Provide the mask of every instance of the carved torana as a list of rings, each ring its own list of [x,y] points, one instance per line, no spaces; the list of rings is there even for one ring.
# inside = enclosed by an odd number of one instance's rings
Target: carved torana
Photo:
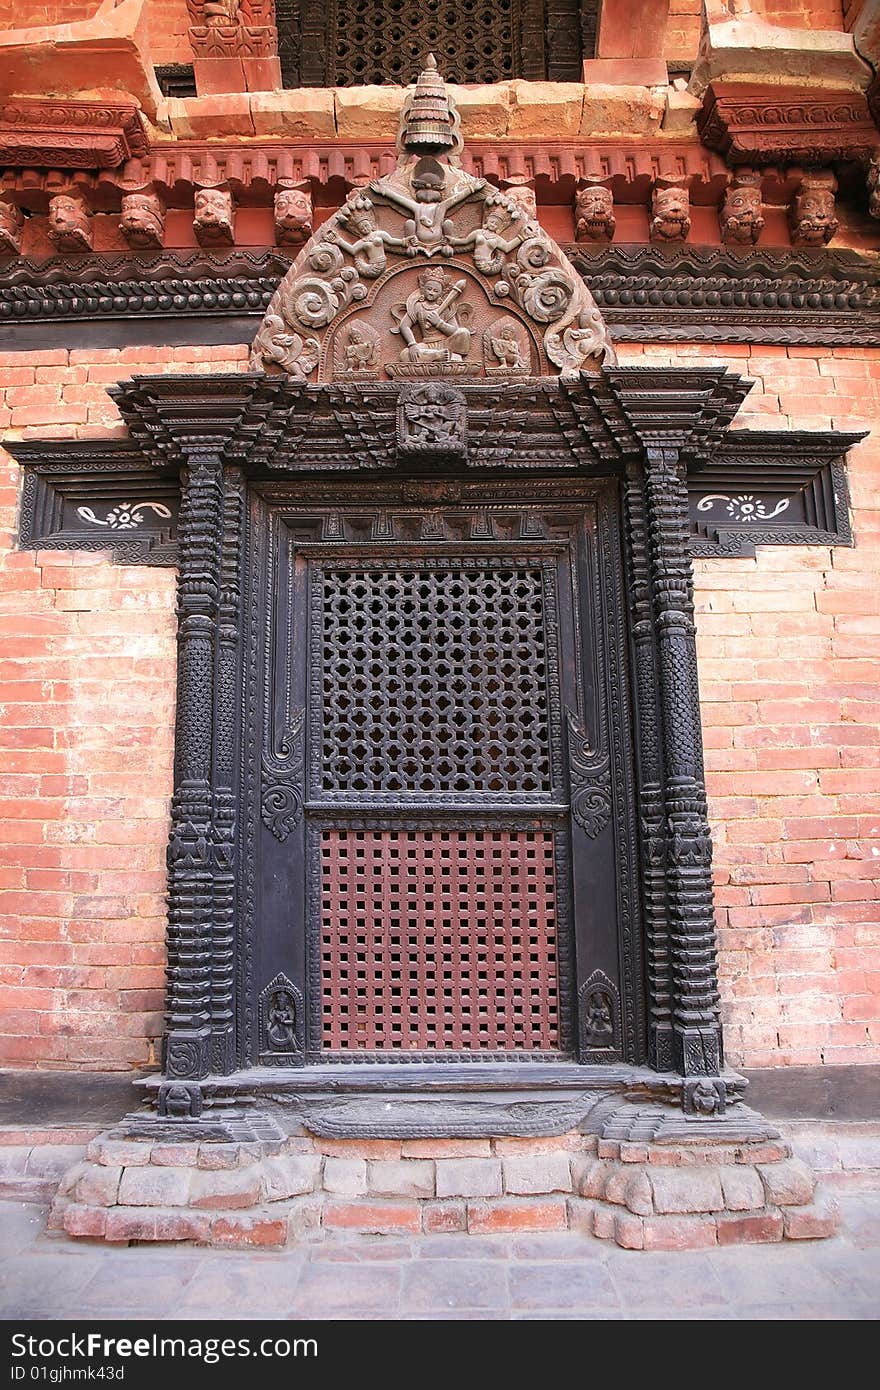
[[[835,184],[826,176],[817,178],[806,176],[790,207],[789,218],[793,245],[808,247],[821,247],[828,244],[838,230],[839,222],[835,214]]]
[[[431,57],[403,103],[394,172],[352,191],[347,201],[305,245],[272,300],[253,345],[251,366],[304,381],[377,370],[380,378],[471,375],[486,376],[496,371],[545,373],[548,363],[565,374],[596,370],[614,358],[602,318],[583,280],[530,214],[531,200],[498,190],[461,168],[460,117]]]
[[[161,249],[164,241],[165,207],[161,198],[149,190],[123,195],[121,209],[120,230],[131,248],[137,250]]]
[[[614,235],[616,224],[613,208],[613,196],[611,188],[601,184],[595,184],[577,191],[575,202],[575,237],[577,242],[601,242],[610,241]]]
[[[50,199],[48,217],[47,234],[51,242],[59,252],[74,252],[91,251],[93,244],[93,233],[91,219],[84,203],[78,198],[63,195],[59,195]]]
[[[762,213],[762,197],[760,176],[750,171],[743,170],[736,175],[725,193],[719,216],[721,237],[725,245],[736,246],[751,246],[757,242],[765,223]]]
[[[689,190],[681,185],[655,186],[652,195],[652,215],[650,223],[650,234],[652,241],[663,243],[685,242],[690,230]]]
[[[200,245],[207,248],[232,246],[234,242],[234,203],[232,193],[227,189],[213,187],[197,189],[195,193],[193,228]]]

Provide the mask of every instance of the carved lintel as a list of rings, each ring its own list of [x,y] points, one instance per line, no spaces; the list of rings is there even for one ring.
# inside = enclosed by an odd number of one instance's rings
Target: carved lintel
[[[775,84],[713,82],[707,91],[702,110],[697,117],[697,125],[704,144],[720,153],[732,163],[764,164],[787,163],[813,164],[868,157],[877,145],[877,133],[864,95],[860,92],[803,86],[795,83]]]
[[[104,170],[117,169],[127,161],[147,154],[147,139],[136,103],[108,100],[72,100],[67,98],[15,97],[0,103],[0,164],[10,167]]]

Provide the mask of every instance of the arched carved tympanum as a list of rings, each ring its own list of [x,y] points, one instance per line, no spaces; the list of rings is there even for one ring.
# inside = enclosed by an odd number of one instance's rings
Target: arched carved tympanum
[[[399,157],[395,171],[354,192],[305,246],[272,299],[253,345],[251,367],[315,382],[437,377],[512,378],[597,371],[614,359],[603,319],[587,288],[559,247],[514,199],[461,169],[461,120],[431,56],[404,104],[397,141]]]

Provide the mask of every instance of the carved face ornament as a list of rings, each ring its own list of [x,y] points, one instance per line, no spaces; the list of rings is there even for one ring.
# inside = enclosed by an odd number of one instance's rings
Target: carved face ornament
[[[196,191],[195,198],[195,212],[196,220],[204,227],[226,227],[229,222],[231,210],[231,198],[229,194],[221,190],[205,189]]]

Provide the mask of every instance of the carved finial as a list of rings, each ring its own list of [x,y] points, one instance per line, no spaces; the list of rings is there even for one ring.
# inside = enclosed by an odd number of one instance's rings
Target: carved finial
[[[459,120],[458,113],[438,69],[434,55],[429,54],[424,67],[404,103],[397,145],[401,152],[426,153],[456,150],[460,149]]]

